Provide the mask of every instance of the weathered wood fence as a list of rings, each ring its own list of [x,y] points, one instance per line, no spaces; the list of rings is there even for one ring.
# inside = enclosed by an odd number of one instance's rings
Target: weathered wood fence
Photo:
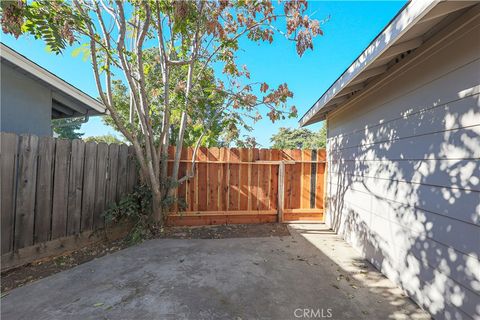
[[[325,159],[325,150],[291,150],[227,148],[200,148],[196,156],[197,166],[195,177],[179,187],[177,196],[185,201],[186,208],[178,208],[168,217],[169,225],[194,225],[236,223],[246,223],[284,221],[302,219],[322,220],[323,210]],[[179,172],[181,177],[190,170],[193,153],[193,148],[183,148]],[[174,148],[170,148],[170,160],[173,160]]]
[[[57,239],[78,235],[85,232],[99,229],[104,227],[103,211],[125,194],[132,191],[137,181],[137,172],[132,149],[125,145],[85,142],[81,140],[63,140],[46,137],[39,138],[33,135],[17,135],[9,133],[1,133],[0,150],[1,190],[1,251],[3,259],[6,254],[16,252],[20,249]]]

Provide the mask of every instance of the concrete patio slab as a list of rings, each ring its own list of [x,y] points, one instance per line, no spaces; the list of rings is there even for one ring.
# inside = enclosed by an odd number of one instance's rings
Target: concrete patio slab
[[[103,257],[14,290],[1,300],[1,319],[242,319],[390,319],[428,319],[429,317],[387,280],[354,253],[345,243],[322,224],[305,224],[291,224],[292,235],[287,237],[245,238],[210,240],[152,240]],[[341,254],[335,258],[332,253],[336,247]]]

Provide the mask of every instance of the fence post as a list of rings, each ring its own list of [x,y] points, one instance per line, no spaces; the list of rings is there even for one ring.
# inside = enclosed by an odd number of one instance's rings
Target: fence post
[[[278,183],[278,220],[279,222],[283,222],[284,204],[284,185],[285,169],[285,165],[284,161],[279,162]]]

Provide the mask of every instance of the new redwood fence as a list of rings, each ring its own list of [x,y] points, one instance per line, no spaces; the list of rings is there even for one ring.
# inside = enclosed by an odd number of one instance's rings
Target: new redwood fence
[[[197,154],[197,168],[195,177],[179,187],[177,196],[185,200],[186,206],[183,211],[177,210],[169,216],[168,221],[169,225],[195,225],[235,223],[273,222],[279,220],[315,219],[320,220],[323,215],[323,208],[325,161],[325,150],[290,150],[229,148],[200,148]],[[190,170],[193,153],[193,148],[183,148],[179,172],[181,177]],[[175,148],[171,147],[169,154],[172,161]]]
[[[75,235],[104,227],[104,219],[101,215],[107,207],[125,194],[131,192],[137,180],[137,175],[133,152],[127,145],[123,145],[88,142],[80,140],[64,140],[47,137],[40,138],[33,135],[17,135],[9,133],[1,133],[0,150],[1,192],[1,251],[2,255],[27,247],[52,240]]]

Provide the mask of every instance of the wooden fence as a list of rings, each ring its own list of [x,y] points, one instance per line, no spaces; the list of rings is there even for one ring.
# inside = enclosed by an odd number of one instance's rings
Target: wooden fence
[[[194,178],[181,185],[178,189],[177,196],[185,202],[185,208],[176,208],[166,221],[171,225],[200,225],[211,224],[268,222],[304,219],[319,220],[323,219],[323,208],[325,161],[325,150],[298,150],[203,148],[197,154],[197,170]],[[193,148],[183,148],[179,172],[181,177],[190,170],[193,153]],[[170,160],[173,161],[174,147],[170,151]]]
[[[1,133],[0,150],[1,190],[1,245],[2,261],[8,253],[16,252],[20,249],[57,239],[72,236],[104,227],[103,211],[125,194],[132,191],[137,181],[137,172],[132,149],[125,145],[85,142],[81,140],[63,140],[46,137],[39,138],[33,135],[17,135],[9,133]]]
[[[73,249],[91,242],[97,236],[95,231],[104,228],[104,210],[132,190],[139,179],[133,149],[126,145],[85,142],[81,140],[64,140],[45,137],[0,133],[0,188],[2,270],[35,259]],[[194,177],[178,187],[176,195],[185,206],[175,205],[167,220],[169,225],[193,225],[272,222],[305,219],[323,219],[324,174],[326,165],[324,150],[287,150],[208,148],[200,148],[197,157],[197,169]],[[179,172],[182,177],[190,169],[193,152],[192,148],[183,148]],[[170,171],[173,164],[174,146],[169,149]]]

